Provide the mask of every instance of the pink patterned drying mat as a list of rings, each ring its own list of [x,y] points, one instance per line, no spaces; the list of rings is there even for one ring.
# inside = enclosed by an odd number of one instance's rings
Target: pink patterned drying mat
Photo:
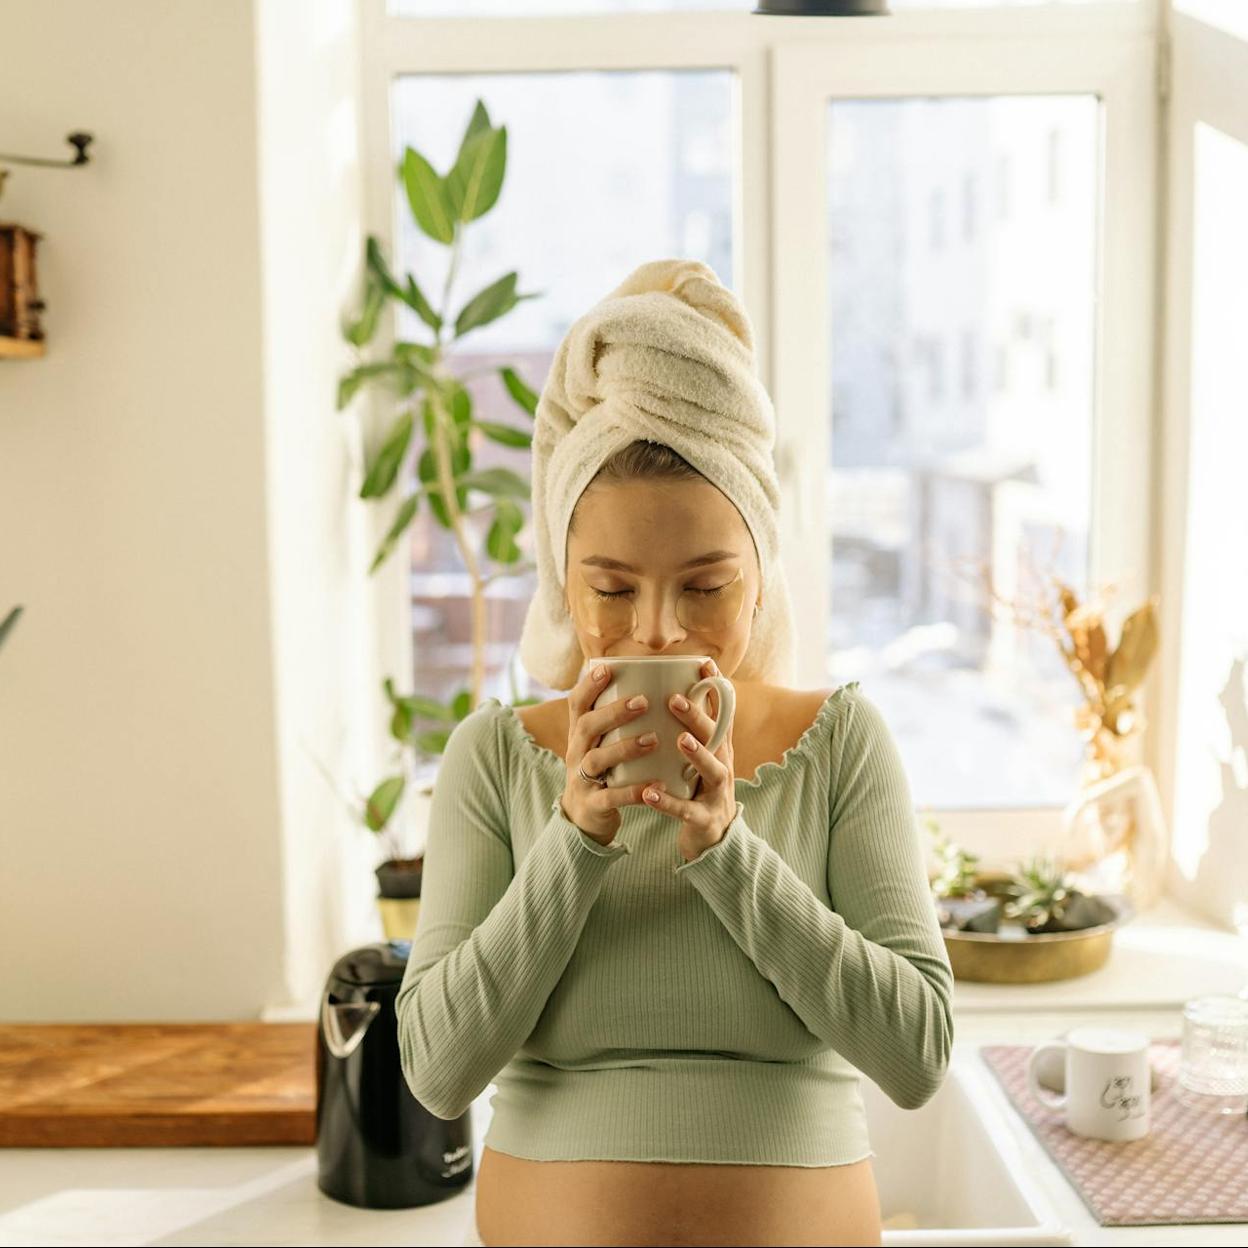
[[[1027,1088],[1027,1066],[1033,1045],[980,1045],[981,1054],[1040,1143],[1063,1172],[1102,1226],[1126,1226],[1248,1222],[1248,1116],[1207,1112],[1187,1106],[1174,1097],[1181,1047],[1177,1038],[1150,1042],[1150,1059],[1158,1073],[1158,1088],[1151,1094],[1150,1133],[1138,1141],[1111,1142],[1083,1138],[1066,1129],[1063,1112],[1040,1104]]]

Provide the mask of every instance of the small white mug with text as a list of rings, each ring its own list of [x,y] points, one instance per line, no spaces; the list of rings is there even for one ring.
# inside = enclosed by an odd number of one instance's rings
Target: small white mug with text
[[[1149,1131],[1151,1073],[1149,1063],[1149,1037],[1140,1031],[1098,1026],[1079,1026],[1068,1031],[1064,1040],[1040,1045],[1032,1052],[1028,1066],[1028,1087],[1033,1096],[1049,1109],[1064,1109],[1067,1129],[1083,1137],[1113,1141],[1142,1139]],[[1039,1083],[1038,1068],[1050,1053],[1065,1051],[1065,1093],[1057,1096]]]

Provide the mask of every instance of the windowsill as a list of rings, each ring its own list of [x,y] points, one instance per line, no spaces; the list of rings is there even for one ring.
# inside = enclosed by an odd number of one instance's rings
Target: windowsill
[[[1103,968],[1087,975],[1049,983],[1010,985],[954,981],[954,1015],[1084,1009],[1092,1011],[1105,1009],[1172,1010],[1196,996],[1214,993],[1236,993],[1248,983],[1248,941],[1165,896],[1153,908],[1138,915],[1115,934],[1110,955]],[[304,1003],[270,1007],[261,1012],[262,1021],[316,1021],[319,1007],[319,993]]]
[[[1101,968],[1089,974],[1054,982],[1012,985],[955,981],[954,1014],[1000,1011],[1041,1011],[1057,1009],[1168,1009],[1181,1006],[1190,998],[1211,993],[1236,993],[1248,983],[1248,941],[1232,931],[1217,926],[1166,896],[1115,932],[1109,958]]]

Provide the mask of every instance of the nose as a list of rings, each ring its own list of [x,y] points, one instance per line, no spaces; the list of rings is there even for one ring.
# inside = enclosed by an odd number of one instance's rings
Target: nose
[[[657,592],[639,597],[635,607],[637,622],[633,637],[636,642],[654,652],[662,652],[683,640],[688,634],[677,618],[675,598]]]

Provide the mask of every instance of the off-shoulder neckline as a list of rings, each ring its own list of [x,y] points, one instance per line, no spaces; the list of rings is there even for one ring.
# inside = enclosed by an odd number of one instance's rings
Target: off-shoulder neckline
[[[832,711],[841,695],[859,686],[856,680],[838,686],[824,700],[812,721],[795,742],[784,751],[779,761],[766,759],[759,765],[753,778],[736,777],[735,784],[737,788],[758,789],[772,772],[785,772],[791,759],[804,756],[818,735],[826,720],[830,719]],[[566,767],[565,759],[536,740],[520,720],[515,707],[502,702],[497,697],[489,696],[482,705],[494,703],[513,737],[529,748],[529,756],[550,766]]]

